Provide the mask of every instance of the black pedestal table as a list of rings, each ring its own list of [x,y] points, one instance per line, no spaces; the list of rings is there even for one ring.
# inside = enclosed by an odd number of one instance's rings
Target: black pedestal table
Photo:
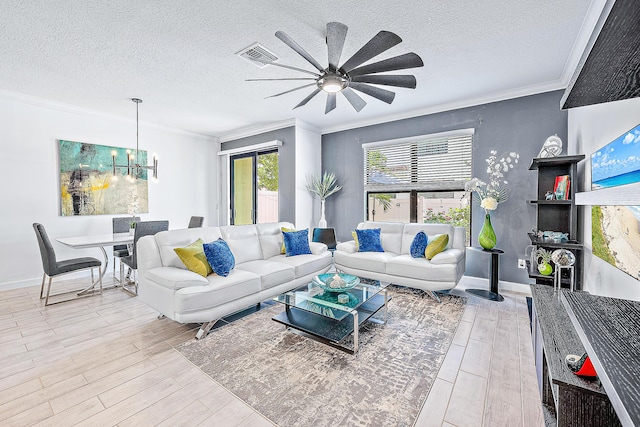
[[[481,298],[499,302],[503,301],[504,297],[498,293],[499,256],[505,252],[503,250],[495,248],[488,250],[478,247],[469,247],[468,250],[490,254],[491,256],[489,275],[490,285],[490,290],[480,289],[467,289],[466,292]]]

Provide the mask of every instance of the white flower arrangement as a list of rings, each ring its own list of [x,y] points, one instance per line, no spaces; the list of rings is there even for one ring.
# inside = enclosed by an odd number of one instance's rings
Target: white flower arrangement
[[[465,190],[474,192],[475,197],[479,199],[481,207],[487,212],[497,209],[498,205],[508,199],[508,195],[506,187],[508,183],[504,176],[519,162],[519,154],[515,152],[511,152],[503,155],[500,159],[497,159],[497,151],[491,150],[489,158],[486,159],[487,165],[487,173],[489,176],[489,183],[482,181],[477,178],[473,178],[465,184]]]

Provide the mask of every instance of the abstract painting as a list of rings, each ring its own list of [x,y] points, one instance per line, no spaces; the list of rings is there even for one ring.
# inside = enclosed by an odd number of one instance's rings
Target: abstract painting
[[[640,182],[640,124],[592,154],[591,159],[592,190],[617,186]]]
[[[592,248],[593,254],[635,278],[640,280],[640,206],[592,206]]]
[[[126,176],[126,168],[120,168],[113,174],[112,157],[115,153],[118,164],[126,164],[129,152],[135,154],[135,150],[123,148],[63,140],[58,140],[59,146],[59,163],[60,207],[62,216],[126,214],[148,213],[148,178],[145,170],[138,179],[131,179]],[[136,162],[144,165],[147,161],[147,151],[140,150],[137,154]]]

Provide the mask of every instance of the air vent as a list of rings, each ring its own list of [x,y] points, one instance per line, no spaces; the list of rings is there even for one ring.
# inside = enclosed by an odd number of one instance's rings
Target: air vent
[[[274,62],[278,60],[278,57],[263,46],[258,43],[256,43],[236,53],[239,56],[255,65],[260,68],[264,68],[267,64],[264,62]]]

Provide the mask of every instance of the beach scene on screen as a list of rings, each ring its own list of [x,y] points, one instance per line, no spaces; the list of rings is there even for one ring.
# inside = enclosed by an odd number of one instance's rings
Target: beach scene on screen
[[[636,279],[640,280],[640,206],[592,206],[592,246],[593,254],[628,274]]]
[[[617,186],[640,182],[640,124],[592,154],[591,159],[592,190]]]

